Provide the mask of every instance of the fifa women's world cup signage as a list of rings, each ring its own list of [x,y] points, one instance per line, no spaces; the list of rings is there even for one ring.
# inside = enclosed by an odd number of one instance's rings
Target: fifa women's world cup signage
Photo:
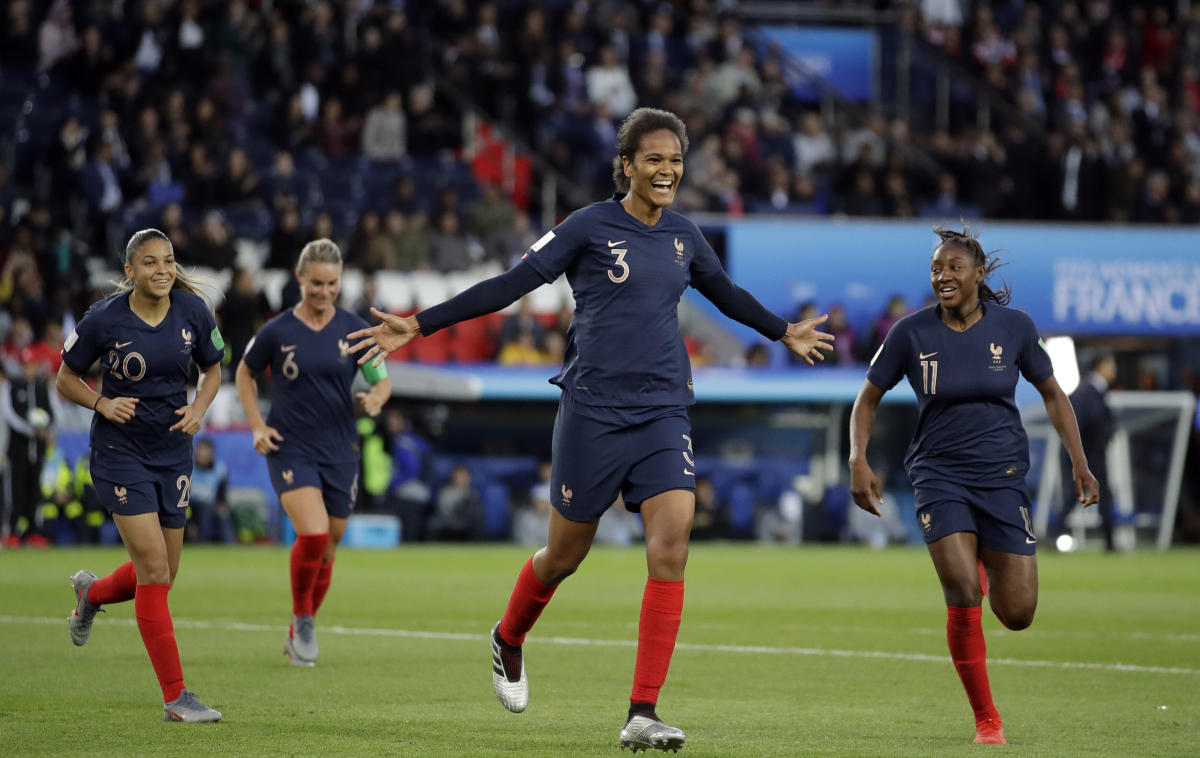
[[[1029,313],[1044,336],[1063,335],[1194,336],[1200,333],[1200,234],[1193,228],[1021,224],[968,220],[987,250],[996,250],[1005,264],[992,275],[993,286],[1007,283],[1013,291],[1012,305]],[[777,313],[791,315],[800,303],[812,300],[822,311],[839,302],[859,334],[866,334],[893,295],[903,295],[911,310],[920,307],[930,296],[929,280],[922,275],[921,258],[931,256],[936,240],[929,228],[934,221],[843,221],[799,220],[742,220],[727,222],[727,269],[734,280],[751,291]],[[706,307],[702,296],[689,299],[699,308]]]

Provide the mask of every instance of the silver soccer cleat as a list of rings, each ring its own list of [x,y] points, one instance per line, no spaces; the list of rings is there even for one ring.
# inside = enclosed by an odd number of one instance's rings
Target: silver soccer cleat
[[[302,615],[293,617],[292,624],[293,635],[291,639],[294,653],[301,658],[307,661],[314,661],[318,658],[319,650],[315,635],[315,622],[312,615]]]
[[[195,694],[184,688],[176,700],[164,704],[164,721],[193,723],[212,722],[218,722],[223,718],[221,713],[203,704]]]
[[[316,662],[304,659],[295,653],[294,642],[293,637],[289,636],[284,639],[283,653],[289,660],[292,665],[298,667],[314,667]]]
[[[510,712],[521,713],[527,708],[529,699],[529,687],[525,669],[521,647],[508,645],[501,640],[498,630],[499,622],[493,627],[490,637],[492,657],[493,690],[500,701]],[[519,665],[519,674],[514,679],[513,672]]]
[[[97,577],[88,570],[84,569],[77,572],[70,578],[76,599],[76,605],[68,619],[69,629],[72,641],[77,646],[82,646],[88,641],[96,613],[101,611],[100,606],[91,604],[87,599],[87,593],[91,585],[96,581]]]
[[[629,748],[635,753],[641,750],[653,749],[678,751],[685,743],[685,735],[682,730],[668,725],[657,719],[638,714],[631,717],[620,733],[620,746],[622,750]]]

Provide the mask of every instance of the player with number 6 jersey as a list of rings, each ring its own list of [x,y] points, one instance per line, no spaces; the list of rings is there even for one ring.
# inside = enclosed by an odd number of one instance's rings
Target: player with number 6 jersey
[[[993,291],[985,281],[999,263],[966,228],[962,233],[936,227],[939,242],[931,259],[930,280],[937,303],[902,319],[892,327],[871,364],[851,414],[851,491],[857,506],[878,516],[883,491],[865,456],[878,405],[883,395],[906,376],[919,401],[918,423],[904,462],[916,496],[917,517],[942,587],[947,609],[947,639],[951,656],[974,713],[977,743],[1005,743],[1002,722],[991,696],[981,622],[981,598],[988,595],[993,612],[1007,628],[1018,631],[1031,625],[1038,600],[1036,546],[1025,479],[1029,466],[1028,442],[1015,401],[1015,387],[1022,376],[1041,393],[1048,415],[1071,458],[1077,495],[1085,506],[1097,502],[1099,485],[1088,468],[1072,406],[1054,377],[1052,364],[1031,318],[1023,312],[1008,308],[1009,290]]]
[[[574,213],[532,245],[521,262],[502,275],[480,283],[448,301],[407,318],[377,312],[383,324],[354,334],[354,351],[366,350],[360,362],[378,361],[419,334],[424,336],[457,322],[504,308],[535,288],[565,273],[576,301],[562,369],[551,381],[563,390],[552,438],[552,505],[548,544],[522,566],[504,614],[490,634],[493,691],[509,711],[523,712],[530,698],[521,644],[560,583],[575,571],[590,549],[600,516],[618,500],[643,516],[648,575],[643,594],[632,692],[620,744],[631,749],[678,749],[686,741],[682,729],[662,723],[655,711],[666,678],[682,614],[684,572],[694,511],[695,464],[687,407],[694,403],[691,368],[678,320],[679,301],[688,285],[694,287],[730,317],[783,344],[811,364],[833,337],[816,330],[826,316],[790,325],[731,281],[695,223],[669,209],[682,177],[688,142],[683,122],[670,112],[641,107],[628,116],[620,130],[613,174],[618,194]]]
[[[342,271],[342,255],[337,245],[328,239],[317,239],[303,247],[295,272],[302,291],[301,302],[267,322],[250,342],[235,375],[239,396],[252,430],[255,449],[266,458],[273,486],[298,535],[291,552],[292,621],[283,651],[294,666],[313,667],[319,652],[315,635],[315,616],[330,585],[335,554],[357,497],[360,449],[355,417],[357,408],[370,417],[377,416],[392,391],[384,368],[362,367],[362,372],[371,389],[354,395],[351,387],[360,368],[349,352],[348,332],[368,326],[363,319],[336,306]],[[265,421],[258,407],[255,375],[270,369],[272,407]]]
[[[200,722],[221,720],[221,714],[203,704],[185,687],[167,596],[178,570],[192,476],[192,438],[202,427],[202,420],[220,385],[224,343],[211,310],[199,294],[199,284],[176,263],[170,239],[156,229],[137,231],[127,243],[124,259],[125,278],[113,295],[93,305],[66,340],[56,385],[65,398],[94,411],[91,429],[91,471],[96,490],[115,522],[131,559],[103,579],[83,569],[71,578],[76,603],[68,622],[74,644],[86,644],[100,606],[134,599],[136,622],[163,693],[166,721]],[[101,393],[91,389],[80,378],[99,359],[103,367]],[[194,362],[202,374],[193,402],[187,403],[188,377]]]

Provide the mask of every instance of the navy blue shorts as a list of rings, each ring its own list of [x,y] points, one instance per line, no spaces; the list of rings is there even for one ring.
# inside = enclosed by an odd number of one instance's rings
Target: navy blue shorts
[[[302,487],[315,487],[321,491],[325,507],[330,517],[348,518],[351,514],[357,495],[359,467],[358,461],[338,463],[316,463],[282,458],[276,453],[266,457],[272,485],[278,495]]]
[[[560,514],[571,521],[588,522],[598,519],[622,494],[627,511],[638,512],[643,501],[661,493],[678,489],[695,491],[694,457],[692,452],[690,420],[685,406],[642,409],[626,414],[627,409],[599,409],[600,413],[611,410],[613,416],[634,415],[640,420],[630,424],[628,419],[598,420],[585,407],[583,411],[564,394],[555,420],[552,449],[551,501]]]
[[[1036,537],[1033,530],[1030,498],[1025,487],[979,488],[939,482],[935,488],[917,488],[917,519],[927,545],[952,533],[968,531],[976,533],[979,545],[1002,552],[1032,556],[1036,551]]]
[[[104,507],[111,513],[117,515],[138,515],[146,513],[157,513],[162,528],[182,528],[186,525],[191,486],[192,462],[183,465],[163,467],[146,466],[133,462],[122,461],[120,466],[112,468],[108,466],[92,470],[93,484]]]

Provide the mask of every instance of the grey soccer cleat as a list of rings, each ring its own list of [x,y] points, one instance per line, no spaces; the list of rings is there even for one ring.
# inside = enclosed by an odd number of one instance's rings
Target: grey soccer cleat
[[[88,570],[84,569],[75,573],[71,578],[72,587],[76,597],[76,605],[68,619],[69,629],[72,641],[77,646],[82,646],[88,641],[96,613],[101,611],[100,605],[94,605],[87,600],[87,594],[90,587],[98,578]]]
[[[630,718],[620,733],[620,746],[622,750],[629,748],[635,753],[641,750],[653,749],[677,751],[684,745],[685,736],[682,730],[668,725],[654,717],[638,714]]]
[[[293,616],[291,641],[294,654],[305,660],[312,662],[318,658],[319,650],[315,634],[315,621],[313,616],[309,615]]]
[[[499,634],[499,622],[493,627],[490,637],[492,656],[493,690],[500,701],[510,712],[521,713],[526,709],[529,701],[529,687],[524,664],[521,646],[512,646],[503,641]]]
[[[294,642],[293,637],[289,635],[285,640],[283,648],[283,653],[290,661],[291,665],[298,667],[314,667],[316,662],[304,659],[296,654],[294,647]]]
[[[203,704],[196,695],[185,688],[175,700],[164,704],[164,720],[168,721],[192,723],[211,722],[221,721],[222,717],[221,713]]]

